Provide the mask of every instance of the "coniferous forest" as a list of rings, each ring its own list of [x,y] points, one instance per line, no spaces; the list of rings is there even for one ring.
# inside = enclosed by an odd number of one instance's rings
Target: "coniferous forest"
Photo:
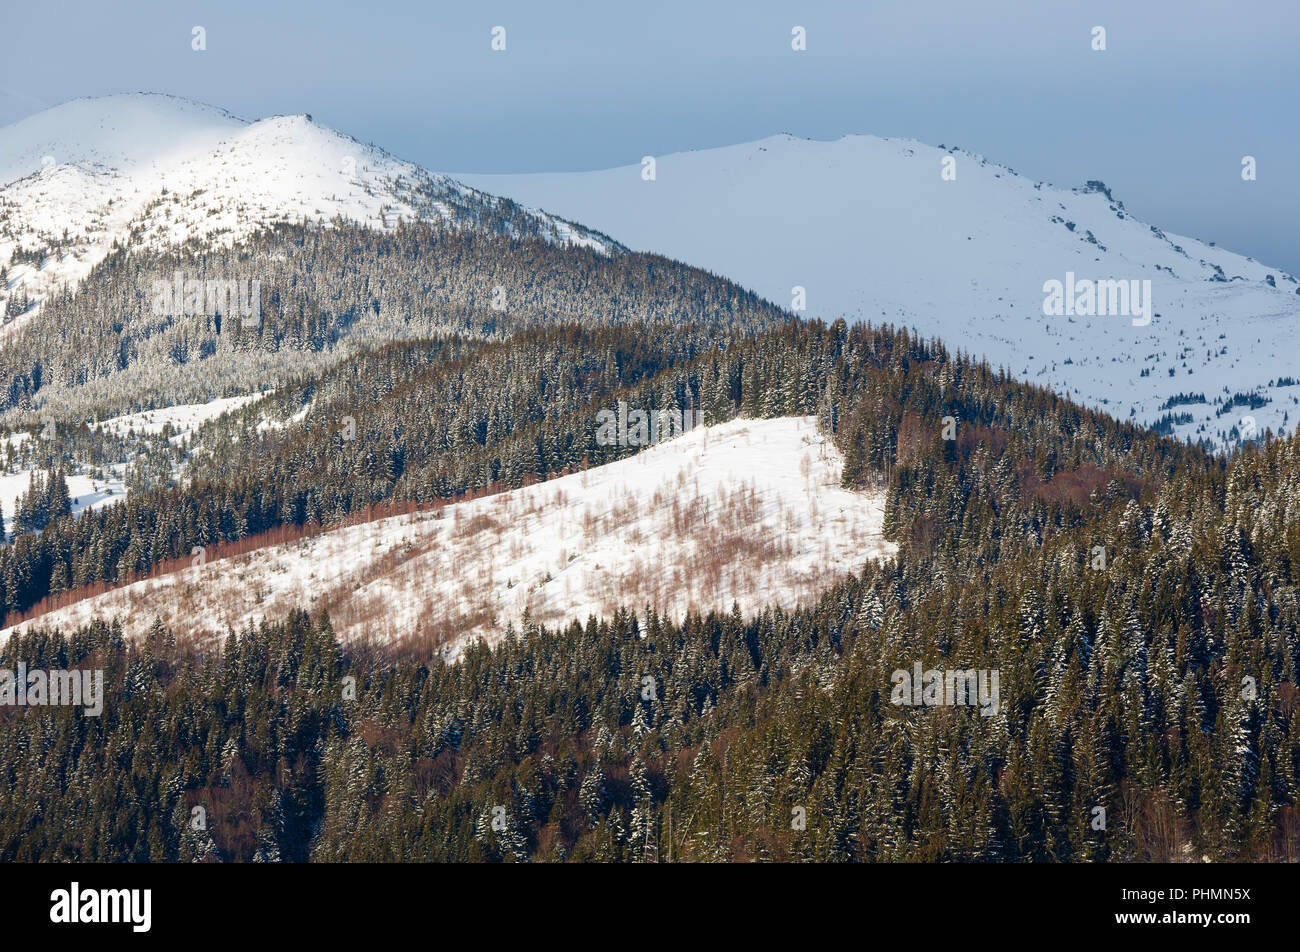
[[[239,451],[202,456],[187,481],[74,517],[59,514],[58,475],[24,507],[33,526],[0,552],[5,608],[15,614],[68,590],[137,577],[200,546],[253,538],[281,527],[328,527],[384,503],[426,503],[519,486],[637,452],[594,442],[594,411],[619,399],[653,407],[706,408],[710,420],[812,414],[844,455],[844,484],[886,490],[886,530],[900,552],[832,586],[813,604],[666,619],[644,604],[550,628],[522,619],[499,645],[474,647],[448,665],[423,644],[385,644],[382,615],[369,642],[341,644],[324,613],[292,612],[204,646],[180,642],[161,625],[132,642],[110,621],[9,639],[2,666],[103,667],[107,694],[101,718],[57,708],[0,711],[0,855],[9,860],[588,860],[1067,861],[1294,860],[1300,844],[1296,667],[1300,654],[1300,437],[1265,438],[1226,458],[1082,408],[898,328],[791,321],[767,329],[698,324],[535,327],[502,337],[452,335],[390,344],[280,386],[270,399],[311,410],[301,427],[258,433],[252,414],[225,416],[204,439]],[[891,672],[917,661],[940,668],[1000,670],[1000,714],[891,704]],[[342,416],[354,418],[355,439],[338,436]]]
[[[620,941],[662,941],[677,909],[710,911],[719,940],[749,919],[770,945],[808,944],[832,908],[866,929],[966,944],[1077,935],[1081,926],[1217,928],[1288,924],[1290,886],[1268,880],[1300,860],[1300,197],[1297,187],[1300,4],[1278,0],[1118,3],[533,4],[95,4],[74,0],[4,10],[0,64],[0,867],[13,935],[48,927],[53,950],[107,933],[250,934],[364,944],[454,921],[531,940],[608,910]],[[740,906],[714,893],[746,876],[763,877]]]

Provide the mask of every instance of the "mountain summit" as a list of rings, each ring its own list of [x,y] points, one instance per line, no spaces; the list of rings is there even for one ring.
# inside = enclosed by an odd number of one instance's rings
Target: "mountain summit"
[[[656,157],[652,180],[645,163],[602,171],[524,175],[461,175],[460,180],[603,229],[632,248],[653,250],[720,273],[787,307],[806,303],[807,315],[911,325],[1023,378],[1120,417],[1223,447],[1270,427],[1290,430],[1300,409],[1294,357],[1300,350],[1300,299],[1295,278],[1275,268],[1137,220],[1102,181],[1067,190],[1028,179],[977,154],[905,140],[852,135],[829,143],[781,135],[750,143]],[[1105,280],[1150,290],[1151,314],[1080,313],[1072,306],[1047,315],[1048,282],[1079,290]]]
[[[249,122],[218,108],[167,95],[129,94],[70,101],[0,129],[0,262],[9,261],[7,288],[0,289],[8,323],[23,319],[51,290],[80,281],[117,243],[128,248],[231,244],[274,222],[344,219],[389,229],[400,220],[436,220],[508,234],[531,234],[610,252],[616,247],[605,237],[477,191],[320,125],[306,115],[280,116]]]

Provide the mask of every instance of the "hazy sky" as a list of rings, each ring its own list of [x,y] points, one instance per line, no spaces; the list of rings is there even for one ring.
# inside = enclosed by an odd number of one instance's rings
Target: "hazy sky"
[[[658,0],[647,2],[274,2],[155,0],[115,3],[6,0],[0,74],[0,124],[72,97],[137,90],[168,92],[220,105],[245,118],[299,112],[435,170],[489,172],[579,170],[634,163],[643,155],[739,143],[782,132],[824,140],[855,132],[908,137],[975,150],[1032,178],[1066,186],[1102,178],[1138,217],[1300,274],[1300,8],[1298,0],[932,0],[809,2]],[[807,51],[793,52],[789,32],[795,24],[807,28]],[[1241,180],[1242,156],[1257,158],[1258,181]],[[491,51],[491,29],[506,27],[506,52]],[[1106,27],[1107,51],[1092,51],[1090,31]],[[206,28],[207,51],[191,50],[193,26]]]

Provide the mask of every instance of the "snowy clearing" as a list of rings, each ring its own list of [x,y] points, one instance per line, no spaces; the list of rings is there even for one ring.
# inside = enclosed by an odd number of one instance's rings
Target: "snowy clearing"
[[[66,477],[69,495],[71,499],[71,514],[77,515],[86,510],[112,504],[125,498],[126,491],[122,476],[122,467],[116,467],[110,477],[98,479],[86,474],[73,474]],[[0,473],[0,505],[3,509],[5,533],[8,537],[13,530],[18,501],[30,486],[32,470],[28,469],[13,473]]]
[[[190,435],[205,423],[260,399],[267,395],[262,392],[218,399],[203,404],[184,404],[105,419],[98,423],[98,427],[117,436],[125,436],[129,433],[153,435],[161,434],[169,423],[172,428],[171,442],[177,442]]]
[[[551,624],[650,605],[677,618],[689,610],[729,610],[736,601],[747,614],[773,603],[788,607],[815,597],[836,579],[897,551],[882,535],[883,494],[848,491],[838,485],[843,457],[817,432],[813,418],[736,421],[698,429],[625,460],[510,492],[340,529],[140,582],[69,605],[0,633],[0,638],[33,625],[71,627],[95,617],[120,617],[129,635],[139,635],[158,617],[184,637],[218,636],[297,605],[328,608],[340,637],[351,640],[421,639],[453,658],[475,636],[494,641],[527,610],[535,621]]]
[[[92,427],[121,438],[133,433],[136,437],[160,435],[169,423],[173,431],[168,443],[179,445],[206,423],[263,398],[265,393],[253,393],[196,404],[179,405],[103,419]],[[128,494],[125,478],[127,461],[123,460],[104,468],[79,466],[66,476],[73,514],[124,500]],[[12,533],[18,500],[28,490],[35,467],[28,465],[10,472],[0,471],[0,505],[3,509],[5,534]],[[31,438],[27,432],[5,434],[4,438],[19,452]],[[179,467],[174,474],[179,477],[182,471]]]

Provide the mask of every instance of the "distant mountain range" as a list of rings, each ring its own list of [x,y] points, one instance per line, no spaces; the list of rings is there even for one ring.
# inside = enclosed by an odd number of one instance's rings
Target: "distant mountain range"
[[[137,94],[71,101],[0,129],[0,251],[3,340],[30,320],[52,293],[75,286],[118,245],[131,251],[196,250],[233,245],[274,223],[344,219],[383,231],[405,221],[442,222],[499,236],[533,236],[614,255],[633,249],[663,254],[728,277],[797,314],[906,325],[1089,406],[1221,449],[1265,432],[1292,430],[1300,405],[1295,355],[1300,352],[1300,284],[1282,271],[1135,219],[1101,181],[1068,190],[1028,180],[1009,169],[955,148],[860,135],[823,143],[782,135],[749,144],[663,156],[624,168],[582,173],[453,177],[425,170],[297,115],[248,122],[217,108],[169,96]],[[1060,287],[1055,314],[1048,298]]]

